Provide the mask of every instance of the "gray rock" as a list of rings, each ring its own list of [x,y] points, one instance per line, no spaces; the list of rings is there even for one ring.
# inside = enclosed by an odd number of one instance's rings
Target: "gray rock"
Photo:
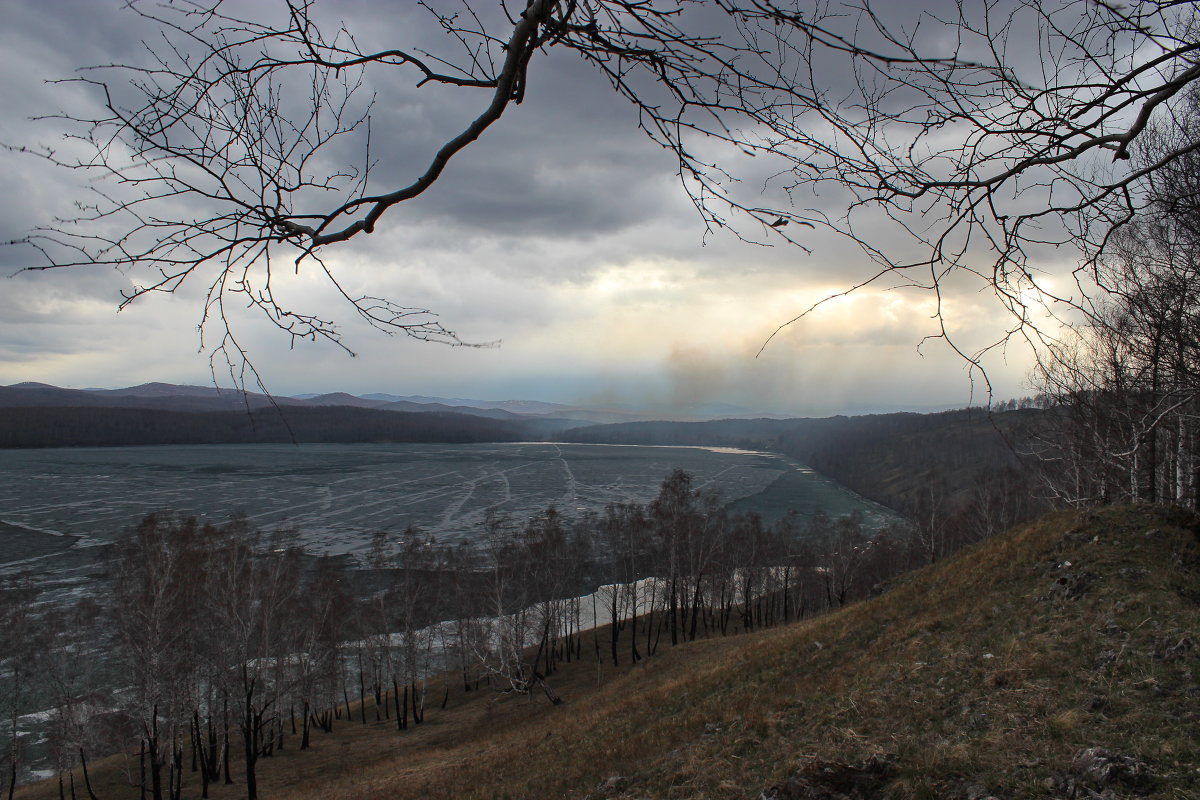
[[[598,800],[611,797],[627,789],[634,782],[630,777],[613,775],[598,784],[594,791],[585,796],[590,800]]]
[[[1071,771],[1090,786],[1101,790],[1112,785],[1118,785],[1129,788],[1137,788],[1146,786],[1154,779],[1155,775],[1146,762],[1099,747],[1091,747],[1078,751],[1072,760]]]
[[[1078,571],[1074,572],[1068,571],[1056,578],[1048,593],[1048,597],[1055,599],[1072,599],[1078,597],[1087,592],[1100,576],[1091,573]]]
[[[784,783],[767,788],[760,793],[759,800],[882,800],[887,796],[886,787],[897,771],[890,757],[876,754],[864,762],[854,765],[835,762],[816,761],[796,772]]]
[[[1172,660],[1184,658],[1189,652],[1195,649],[1196,643],[1190,636],[1185,635],[1177,641],[1177,643],[1165,649],[1163,655],[1164,660]]]
[[[966,800],[1000,800],[997,796],[993,794],[986,788],[978,784],[973,784],[967,787],[966,794]]]

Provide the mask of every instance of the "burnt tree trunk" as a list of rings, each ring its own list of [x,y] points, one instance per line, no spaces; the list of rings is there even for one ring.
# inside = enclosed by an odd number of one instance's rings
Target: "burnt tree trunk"
[[[303,718],[301,732],[301,741],[300,750],[307,750],[310,744],[311,720],[311,715],[310,706],[306,698],[302,706]]]
[[[91,786],[87,763],[83,748],[81,747],[79,750],[80,761],[86,789],[90,800],[98,800],[98,799]]]

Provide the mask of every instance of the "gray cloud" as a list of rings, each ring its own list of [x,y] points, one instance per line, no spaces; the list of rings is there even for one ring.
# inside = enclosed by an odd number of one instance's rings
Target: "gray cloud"
[[[378,336],[357,320],[331,290],[309,274],[280,280],[280,289],[301,308],[337,317],[357,360],[326,344],[292,344],[264,323],[237,310],[237,323],[274,391],[376,390],[498,397],[540,396],[553,400],[624,400],[657,404],[725,400],[777,411],[832,410],[866,398],[910,404],[966,394],[961,362],[937,352],[923,360],[914,352],[924,319],[919,309],[873,320],[823,317],[825,327],[798,327],[756,361],[754,353],[774,327],[822,295],[858,278],[868,267],[862,255],[825,233],[800,232],[814,256],[792,248],[749,247],[727,234],[707,235],[679,186],[673,161],[637,130],[633,109],[573,55],[537,56],[527,99],[455,161],[426,197],[389,212],[375,234],[325,253],[352,294],[384,294],[406,304],[433,309],[470,341],[505,340],[498,350],[454,350]],[[209,365],[198,348],[199,280],[175,298],[152,297],[117,316],[118,292],[138,278],[105,270],[26,274],[0,282],[0,381],[45,380],[72,385],[113,385],[144,380],[205,381]],[[10,100],[0,112],[0,142],[55,141],[54,123],[29,123],[27,117],[90,101],[75,87],[42,84],[84,65],[137,57],[139,39],[154,34],[115,2],[14,3],[0,32],[0,92]],[[480,110],[484,93],[416,88],[412,74],[394,70],[379,74],[372,126],[373,186],[380,191],[410,181],[440,144]],[[11,239],[71,208],[87,187],[81,175],[52,169],[34,157],[1,152],[0,239]],[[406,4],[361,0],[324,6],[343,16],[366,47],[430,35],[427,21]],[[6,275],[30,260],[29,251],[1,248],[0,269]],[[739,189],[751,194],[760,190],[770,170],[762,166]],[[806,202],[835,211],[845,199],[828,194]],[[348,143],[341,157],[359,157],[358,144]]]

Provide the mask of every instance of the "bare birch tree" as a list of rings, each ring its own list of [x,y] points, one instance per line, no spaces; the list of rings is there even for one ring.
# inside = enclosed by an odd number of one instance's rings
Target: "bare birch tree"
[[[45,628],[34,605],[38,593],[31,581],[23,577],[4,579],[0,584],[0,702],[3,706],[3,727],[0,731],[6,796],[11,800],[18,782],[26,768],[21,717],[34,710],[31,706],[32,694],[36,683],[38,650],[47,644],[41,634]]]
[[[1148,177],[1145,207],[1111,236],[1095,271],[1104,294],[1096,298],[1084,323],[1071,328],[1072,335],[1051,351],[1037,379],[1061,406],[1052,416],[1054,423],[1038,438],[1049,461],[1049,485],[1058,497],[1070,503],[1125,502],[1177,503],[1195,508],[1200,487],[1200,453],[1197,446],[1196,421],[1200,406],[1200,261],[1196,254],[1200,244],[1200,157],[1195,152],[1171,160]],[[1200,139],[1200,104],[1194,89],[1173,116],[1150,125],[1132,155],[1133,164],[1147,168]]]

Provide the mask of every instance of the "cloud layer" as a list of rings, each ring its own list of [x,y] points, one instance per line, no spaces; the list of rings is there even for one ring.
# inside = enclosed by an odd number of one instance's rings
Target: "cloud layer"
[[[327,344],[292,343],[253,315],[235,311],[233,321],[272,392],[347,391],[643,404],[665,410],[696,402],[732,402],[770,413],[818,414],[962,404],[979,389],[960,358],[938,341],[919,343],[936,332],[929,297],[919,292],[868,291],[830,303],[776,336],[760,357],[757,351],[782,322],[870,273],[870,265],[856,249],[823,234],[806,239],[812,250],[747,246],[724,234],[708,235],[679,185],[672,158],[641,135],[632,109],[580,60],[553,52],[534,63],[526,101],[453,162],[440,182],[417,202],[389,212],[375,234],[325,252],[350,293],[386,296],[410,306],[432,309],[467,341],[503,343],[490,349],[449,348],[382,336],[359,322],[325,282],[308,272],[282,280],[276,288],[292,306],[337,318],[356,359]],[[174,296],[152,296],[117,315],[120,293],[139,279],[108,270],[77,269],[19,274],[0,283],[0,383],[34,380],[75,387],[125,385],[149,380],[208,381],[208,359],[197,336],[202,286],[188,284]],[[9,7],[0,40],[0,94],[15,99],[0,111],[0,141],[15,146],[55,142],[56,123],[28,118],[92,102],[78,86],[45,84],[82,66],[129,58],[151,31],[117,2],[74,2]],[[412,74],[398,73],[369,87],[377,96],[372,125],[373,184],[378,190],[408,180],[432,152],[487,100],[481,93],[416,90]],[[7,190],[0,199],[0,239],[11,240],[63,213],[84,193],[84,177],[11,150],[0,155]],[[348,26],[375,43],[401,42],[429,26],[387,2],[337,4]],[[1003,328],[997,310],[983,298],[949,309],[948,319],[976,347]],[[987,362],[997,395],[1021,394],[1026,363],[1015,353]],[[0,267],[7,276],[30,262],[29,250],[0,248]]]

